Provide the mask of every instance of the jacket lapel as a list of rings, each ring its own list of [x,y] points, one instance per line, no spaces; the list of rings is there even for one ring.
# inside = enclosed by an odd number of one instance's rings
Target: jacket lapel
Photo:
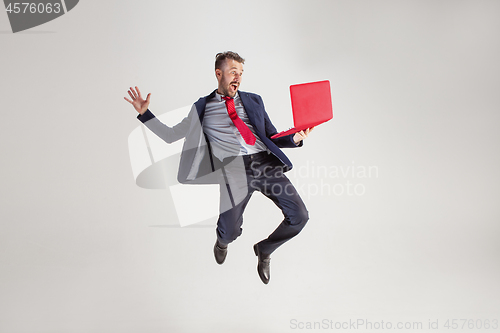
[[[203,124],[204,115],[207,101],[214,97],[217,89],[215,89],[211,94],[203,98],[199,98],[201,99],[199,101],[195,103],[197,110],[200,124]]]
[[[258,112],[255,104],[250,98],[247,94],[247,93],[239,91],[239,93],[241,100],[246,112],[250,122],[257,133],[261,136],[262,130],[262,123],[259,118]]]

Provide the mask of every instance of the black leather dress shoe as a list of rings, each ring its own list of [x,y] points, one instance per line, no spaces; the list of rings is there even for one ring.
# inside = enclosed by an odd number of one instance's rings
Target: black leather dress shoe
[[[224,263],[227,253],[227,247],[228,246],[224,247],[220,244],[218,240],[217,240],[214,246],[214,254],[216,262],[220,265]]]
[[[270,255],[266,255],[259,251],[258,246],[258,244],[254,244],[254,251],[256,255],[257,257],[258,255],[258,261],[257,270],[260,278],[264,284],[268,284],[270,279]]]

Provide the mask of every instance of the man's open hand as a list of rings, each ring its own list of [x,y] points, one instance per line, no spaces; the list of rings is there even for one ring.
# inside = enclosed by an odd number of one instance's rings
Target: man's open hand
[[[132,99],[133,100],[127,99],[129,98],[124,97],[124,99],[133,105],[137,112],[138,112],[142,115],[147,111],[150,101],[150,99],[151,93],[148,94],[146,100],[143,99],[139,89],[136,85],[135,90],[131,86],[128,92],[128,93]]]
[[[305,131],[303,130],[299,132],[295,133],[294,137],[293,138],[294,142],[297,144],[301,141],[305,139],[314,128],[315,127],[312,127],[305,130]]]

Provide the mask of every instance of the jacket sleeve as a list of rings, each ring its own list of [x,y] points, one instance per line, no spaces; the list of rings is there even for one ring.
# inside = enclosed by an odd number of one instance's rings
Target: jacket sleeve
[[[174,126],[170,127],[164,124],[148,109],[143,115],[138,114],[137,118],[147,127],[154,133],[163,140],[168,143],[172,143],[186,136],[189,128],[189,117],[185,117],[181,122]]]
[[[294,133],[286,136],[273,139],[270,137],[278,133],[275,127],[272,123],[266,111],[265,110],[264,105],[262,100],[259,96],[263,111],[264,115],[265,124],[266,136],[274,143],[280,148],[294,148],[303,146],[303,140],[301,140],[297,146],[293,140]]]

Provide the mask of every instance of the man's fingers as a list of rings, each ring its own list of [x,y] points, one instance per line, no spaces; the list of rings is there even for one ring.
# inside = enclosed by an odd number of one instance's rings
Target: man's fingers
[[[130,91],[132,92],[134,100],[136,97],[137,99],[137,94],[134,89],[135,88],[130,87]]]
[[[150,92],[147,96],[146,101],[148,104],[150,102],[150,98],[151,94]]]
[[[314,127],[312,127],[305,130],[302,130],[298,132],[295,133],[298,134],[298,135],[300,139],[299,141],[301,141],[308,137],[308,135],[310,132]]]
[[[136,89],[139,97],[142,98],[141,93],[138,87],[136,85],[135,87]]]
[[[133,102],[127,98],[125,96],[124,98],[125,100],[132,104],[133,104]]]
[[[128,93],[132,99],[133,100],[135,100],[136,99],[133,94],[132,94],[130,90],[129,89]]]

